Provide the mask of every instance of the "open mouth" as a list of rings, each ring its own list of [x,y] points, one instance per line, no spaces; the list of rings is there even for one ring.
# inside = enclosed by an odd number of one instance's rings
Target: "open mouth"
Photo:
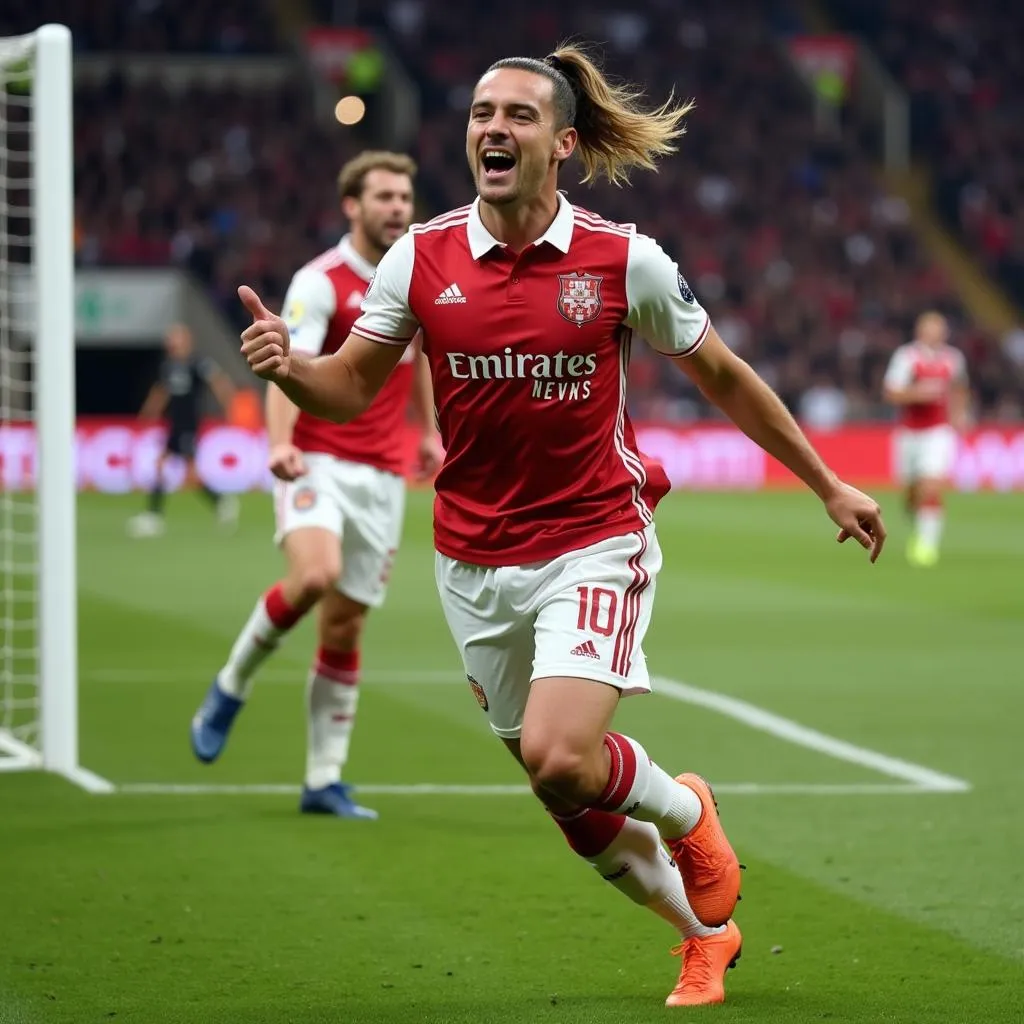
[[[482,156],[482,163],[486,180],[492,181],[500,180],[511,172],[516,164],[516,159],[512,154],[504,150],[490,148],[484,150]]]

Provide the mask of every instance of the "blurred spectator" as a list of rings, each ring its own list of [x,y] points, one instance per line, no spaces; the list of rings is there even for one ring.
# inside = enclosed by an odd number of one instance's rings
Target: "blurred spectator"
[[[772,383],[795,412],[823,423],[891,415],[880,401],[880,378],[893,348],[903,343],[920,308],[939,307],[953,322],[955,341],[965,349],[982,416],[1011,417],[1024,406],[1024,369],[1019,338],[991,338],[968,325],[952,284],[922,249],[904,202],[883,192],[855,138],[816,135],[810,99],[783,57],[771,30],[795,24],[785,5],[746,0],[683,7],[667,0],[592,0],[583,9],[522,0],[495,19],[480,19],[477,0],[399,0],[357,5],[314,0],[322,17],[353,7],[368,26],[385,34],[420,86],[423,116],[415,153],[422,169],[418,190],[433,206],[423,216],[469,201],[473,188],[463,157],[467,103],[476,79],[492,60],[515,52],[541,56],[567,35],[601,40],[610,71],[645,84],[651,102],[675,93],[698,101],[677,156],[663,162],[659,174],[637,174],[635,188],[580,187],[570,165],[561,179],[572,200],[656,236],[678,261],[724,337]],[[235,292],[240,280],[254,284],[273,308],[296,267],[334,241],[343,229],[333,185],[337,167],[366,142],[351,130],[317,120],[299,62],[283,84],[196,86],[179,95],[153,80],[129,86],[117,76],[76,90],[77,253],[81,263],[177,263],[204,279],[218,305],[239,324],[244,322]],[[268,4],[240,0],[198,6],[175,0],[17,0],[3,9],[8,32],[30,27],[45,13],[70,19],[84,48],[233,53],[275,49]],[[686,420],[714,413],[674,366],[637,343],[631,375],[631,407],[644,418]],[[1013,219],[1002,206],[1002,218],[989,216],[984,233],[992,250],[1024,259],[1024,214]],[[967,192],[971,211],[992,210],[985,196]],[[908,0],[893,0],[905,15]]]
[[[75,52],[202,53],[229,55],[269,53],[279,49],[268,5],[252,0],[219,0],[215,3],[187,2],[180,0],[4,0],[0,16],[0,36],[28,33],[47,21],[65,24],[72,28]]]
[[[849,402],[845,392],[838,387],[831,376],[822,373],[815,381],[800,397],[798,412],[799,419],[808,428],[825,431],[837,429],[845,422]]]
[[[366,5],[362,13],[369,24],[385,32],[420,82],[425,102],[418,154],[426,186],[447,206],[459,206],[471,197],[471,182],[461,159],[468,99],[476,79],[493,59],[514,53],[542,56],[567,35],[604,40],[604,57],[613,72],[644,85],[655,102],[673,92],[698,102],[677,156],[664,162],[658,175],[638,174],[633,189],[583,188],[574,183],[572,165],[562,175],[571,200],[654,235],[678,261],[725,337],[777,387],[795,411],[808,394],[812,409],[835,418],[839,404],[830,390],[847,392],[843,416],[890,415],[877,399],[880,376],[893,347],[905,341],[917,311],[929,305],[949,314],[959,341],[967,322],[952,285],[930,260],[912,229],[906,203],[883,192],[855,140],[818,137],[809,96],[786,63],[771,33],[773,25],[795,24],[785,5],[743,0],[684,8],[661,0],[593,0],[583,9],[522,0],[496,23],[477,18],[475,0],[449,0],[444,5],[398,0],[390,5]],[[655,364],[631,376],[633,407],[640,416],[683,418],[712,412],[672,367],[637,344],[633,358]],[[977,351],[983,377],[1003,377],[1005,390],[1019,396],[1024,382],[1004,372],[1006,361],[997,345],[987,344]],[[985,408],[993,412],[1002,397],[1000,390],[982,389]],[[829,397],[813,382],[829,379]]]
[[[1017,104],[1024,85],[1024,8],[963,0],[943,0],[937,7],[910,0],[832,0],[827,4],[843,27],[865,34],[909,93],[912,107],[912,137],[916,155],[930,165],[935,181],[935,202],[942,217],[957,230],[987,268],[1001,278],[1019,306],[1024,304],[1024,131]]]

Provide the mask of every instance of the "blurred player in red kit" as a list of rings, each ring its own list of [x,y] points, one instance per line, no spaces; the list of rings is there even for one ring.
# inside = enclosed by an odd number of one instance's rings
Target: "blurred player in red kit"
[[[876,502],[843,483],[823,464],[777,397],[719,338],[677,266],[653,239],[573,205],[556,189],[560,166],[576,152],[588,181],[602,175],[620,184],[631,168],[652,168],[682,133],[687,106],[642,110],[633,89],[612,85],[582,50],[566,45],[543,60],[517,57],[497,61],[477,83],[469,111],[467,154],[479,195],[476,202],[413,228],[383,259],[351,337],[338,355],[312,360],[290,352],[289,328],[246,286],[239,293],[255,322],[242,334],[242,350],[256,374],[276,382],[301,407],[342,422],[361,414],[419,331],[430,363],[446,459],[435,484],[436,576],[442,605],[476,698],[573,849],[613,886],[670,922],[679,935],[683,966],[669,1005],[721,1002],[726,969],[740,954],[741,936],[732,916],[740,891],[740,866],[720,824],[710,786],[697,774],[670,775],[651,760],[641,743],[610,728],[620,697],[651,690],[643,645],[662,559],[653,521],[654,506],[669,488],[664,471],[639,453],[626,409],[626,374],[633,331],[687,373],[720,409],[809,484],[841,531],[878,556],[885,534]]]
[[[411,395],[422,430],[418,470],[424,477],[434,475],[443,454],[434,421],[429,368],[417,344],[403,349],[391,376],[365,410],[342,426],[299,410],[275,384],[267,388],[269,467],[278,480],[275,491],[276,539],[287,559],[287,575],[261,596],[191,723],[193,752],[205,763],[215,760],[223,749],[234,719],[249,695],[257,668],[311,607],[319,603],[318,648],[307,682],[308,744],[306,776],[300,807],[305,812],[371,819],[376,813],[357,804],[340,774],[347,758],[358,698],[361,635],[368,609],[381,606],[401,532],[405,497],[403,427]],[[312,356],[335,353],[348,336],[380,259],[407,231],[412,217],[415,164],[408,156],[387,152],[365,152],[345,165],[338,178],[341,203],[352,232],[294,275],[284,304],[292,349]]]
[[[949,327],[945,316],[930,310],[918,317],[913,340],[894,351],[884,378],[884,397],[898,408],[900,425],[896,436],[898,472],[906,489],[906,505],[914,520],[914,531],[907,547],[907,557],[912,564],[927,567],[938,562],[944,517],[942,493],[951,473],[956,452],[957,432],[963,431],[967,424],[969,392],[965,359],[961,352],[948,343]]]

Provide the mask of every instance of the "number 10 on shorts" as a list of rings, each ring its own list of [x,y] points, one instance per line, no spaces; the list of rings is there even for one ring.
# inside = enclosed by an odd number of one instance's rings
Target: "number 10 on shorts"
[[[614,630],[614,622],[617,609],[618,598],[615,591],[606,588],[579,586],[577,590],[580,600],[577,624],[577,629],[581,631],[589,630],[601,636],[610,637]]]

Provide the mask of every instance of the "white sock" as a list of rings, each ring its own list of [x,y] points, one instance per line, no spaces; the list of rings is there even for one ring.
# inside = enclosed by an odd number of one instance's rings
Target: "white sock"
[[[699,923],[686,898],[680,872],[663,846],[657,828],[651,823],[627,817],[621,830],[609,846],[600,853],[586,859],[606,880],[635,903],[646,906],[676,929],[682,938],[703,937],[721,932],[725,927],[709,928]]]
[[[937,548],[941,539],[944,520],[944,511],[941,505],[924,505],[917,510],[915,518],[915,526],[917,535],[921,542],[931,547]]]
[[[321,649],[309,673],[307,688],[308,734],[306,784],[310,789],[320,789],[340,781],[342,770],[347,761],[358,701],[358,656],[339,658]],[[338,661],[342,662],[347,667],[340,667]]]
[[[703,806],[697,794],[687,786],[677,782],[662,769],[651,761],[643,747],[633,739],[616,733],[608,733],[604,740],[612,759],[609,782],[604,793],[595,806],[636,819],[655,823],[661,837],[672,841],[689,833],[698,823],[703,812]]]
[[[279,583],[261,596],[233,646],[226,663],[218,674],[218,684],[223,691],[243,701],[247,699],[251,691],[256,670],[277,647],[281,637],[292,628],[301,616],[284,601]]]

